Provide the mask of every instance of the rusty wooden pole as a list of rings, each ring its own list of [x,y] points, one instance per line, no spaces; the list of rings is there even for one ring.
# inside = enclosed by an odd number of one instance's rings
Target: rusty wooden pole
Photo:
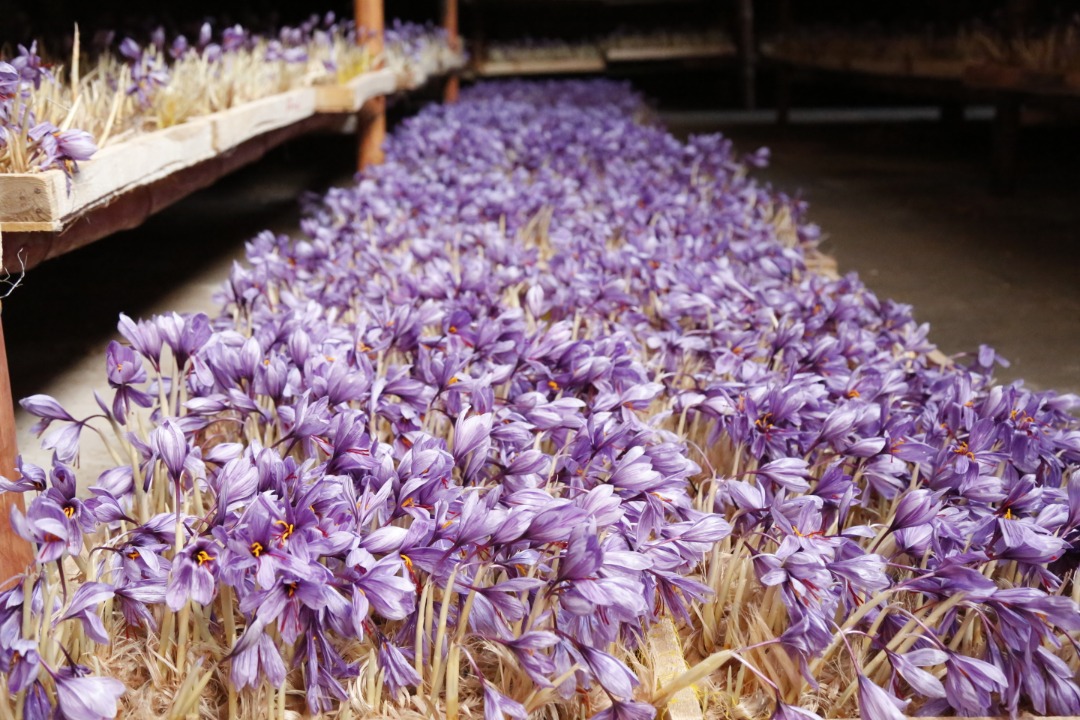
[[[383,159],[383,144],[386,134],[385,97],[379,97],[368,101],[360,118],[358,167],[362,169],[368,165],[381,163]],[[369,44],[372,54],[382,63],[384,22],[384,13],[383,0],[354,0],[355,18],[358,30]]]
[[[0,586],[6,585],[9,578],[24,572],[33,559],[33,552],[30,544],[15,534],[9,520],[12,506],[23,510],[22,496],[18,493],[2,493],[0,497]],[[3,335],[2,323],[0,323],[0,475],[12,480],[16,479],[15,461],[17,453],[16,434],[13,398],[10,383],[6,348]]]
[[[451,47],[456,51],[461,51],[461,40],[459,29],[458,0],[444,0],[444,27],[448,34]],[[444,87],[444,102],[451,103],[456,102],[458,98],[460,87],[459,71],[455,69],[448,74]]]

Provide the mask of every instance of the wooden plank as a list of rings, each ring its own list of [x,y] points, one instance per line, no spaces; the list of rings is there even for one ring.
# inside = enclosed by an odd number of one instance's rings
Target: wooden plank
[[[33,174],[10,174],[0,175],[0,230],[5,231],[16,230],[12,223],[23,223],[29,225],[37,225],[44,224],[50,226],[57,224],[61,214],[60,207],[61,198],[66,191],[63,173],[56,171]]]
[[[79,171],[70,181],[59,169],[31,174],[0,174],[0,231],[15,232],[58,230],[69,220],[137,186],[153,182],[171,173],[206,159],[215,153],[210,118],[199,118],[177,126],[143,134],[104,148],[91,160],[81,163]]]
[[[391,70],[385,68],[361,74],[342,85],[317,86],[315,108],[318,113],[335,113],[358,112],[368,100],[381,95],[392,94],[397,88],[397,78]]]
[[[648,655],[653,671],[655,692],[690,669],[685,660],[679,635],[671,619],[664,617],[649,628],[647,641]],[[662,710],[666,711],[666,716],[671,720],[700,720],[703,716],[702,707],[692,686],[677,692]]]
[[[216,154],[200,163],[179,170],[152,183],[134,188],[75,218],[60,232],[33,232],[5,233],[3,240],[3,267],[10,272],[18,272],[22,266],[29,269],[49,259],[59,256],[119,231],[136,227],[151,215],[243,166],[258,159],[271,149],[299,135],[318,130],[341,131],[349,116],[325,114],[313,116],[296,124],[286,126],[249,140],[224,153]]]
[[[214,150],[220,153],[232,148],[254,137],[303,120],[313,115],[316,108],[316,89],[312,87],[300,88],[253,101],[207,117],[212,122]]]
[[[956,60],[932,58],[916,58],[912,60],[911,74],[918,77],[922,77],[957,80],[962,78],[967,64],[961,60]]]
[[[103,149],[94,159],[83,164],[62,201],[61,221],[66,224],[72,218],[109,201],[114,197],[136,187],[154,182],[177,171],[211,157],[215,153],[211,123],[207,118],[198,118],[189,122],[159,131],[144,134]]]
[[[55,232],[62,230],[80,216],[112,202],[119,196],[149,184],[229,150],[252,138],[304,120],[315,113],[316,88],[301,88],[262,99],[165,129],[139,135],[100,150],[92,160],[81,163],[78,173],[69,180],[58,169],[35,174],[0,174],[0,231],[8,233]],[[353,98],[367,99],[372,93],[391,90],[390,78],[382,74],[370,79],[365,78],[349,89]]]
[[[602,57],[594,58],[577,58],[509,61],[485,61],[479,64],[477,71],[479,75],[490,77],[516,75],[593,73],[602,72],[606,69],[606,63]]]
[[[689,46],[672,46],[612,47],[605,50],[605,57],[608,62],[635,62],[721,58],[732,57],[736,54],[735,48],[730,45]]]
[[[0,587],[6,586],[8,579],[24,571],[33,560],[33,553],[31,545],[16,534],[8,521],[12,507],[23,510],[22,494],[13,492],[0,494],[0,545],[3,549],[0,553]],[[16,431],[13,399],[10,384],[6,348],[3,334],[2,323],[0,323],[0,475],[15,480],[17,475],[15,461],[17,454]]]

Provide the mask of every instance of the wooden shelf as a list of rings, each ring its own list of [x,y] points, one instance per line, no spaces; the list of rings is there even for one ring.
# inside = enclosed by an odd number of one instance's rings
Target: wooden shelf
[[[954,81],[962,81],[965,71],[965,64],[954,60],[927,58],[841,58],[826,56],[811,58],[791,55],[763,46],[762,56],[771,61],[801,68],[834,72],[840,72],[894,78]]]
[[[81,163],[77,174],[70,179],[58,170],[21,174],[0,174],[0,231],[3,235],[3,268],[14,273],[120,230],[137,226],[151,214],[265,154],[271,148],[303,132],[343,126],[340,115],[357,113],[372,99],[418,87],[433,77],[460,69],[462,61],[445,66],[420,67],[410,78],[399,78],[388,68],[364,73],[343,84],[301,88],[261,99],[165,129],[144,133],[98,151],[92,160]]]
[[[964,72],[964,82],[972,87],[990,90],[1003,91],[1031,96],[1080,98],[1080,72],[1062,73],[1052,73],[1029,70],[1020,67],[999,65],[979,65],[966,68]]]
[[[486,77],[521,75],[568,74],[582,74],[603,72],[607,66],[602,56],[594,58],[577,58],[511,61],[486,61],[479,64],[476,71],[478,75]]]
[[[616,47],[605,49],[605,57],[608,62],[636,62],[669,61],[734,57],[737,53],[733,45],[714,45],[712,46],[668,46]]]
[[[343,84],[316,86],[315,111],[319,113],[343,113],[356,112],[369,100],[376,97],[393,93],[398,88],[398,81],[393,71],[386,68],[360,74]]]

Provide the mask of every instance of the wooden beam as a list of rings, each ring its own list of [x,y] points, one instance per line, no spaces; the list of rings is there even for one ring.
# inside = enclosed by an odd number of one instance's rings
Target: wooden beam
[[[360,169],[371,164],[380,164],[383,160],[383,144],[386,134],[385,98],[380,97],[369,102],[367,117],[360,124],[358,165]],[[369,43],[372,52],[382,63],[384,23],[384,13],[383,0],[354,0],[355,18],[358,29],[358,37]]]
[[[0,586],[6,586],[9,578],[24,572],[33,560],[33,553],[31,545],[16,534],[9,521],[11,508],[16,507],[22,512],[23,506],[21,493],[0,493],[0,552]],[[10,384],[6,348],[3,335],[2,323],[0,323],[0,475],[12,480],[16,479],[15,461],[17,454],[16,434],[13,399]]]
[[[444,0],[444,8],[443,23],[448,35],[451,48],[456,51],[461,51],[461,39],[459,29],[459,23],[458,0]],[[459,70],[454,70],[447,74],[444,86],[444,102],[452,103],[457,101],[460,88]]]

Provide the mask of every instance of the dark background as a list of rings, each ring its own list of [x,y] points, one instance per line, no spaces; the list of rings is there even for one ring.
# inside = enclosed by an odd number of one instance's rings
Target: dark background
[[[86,38],[101,30],[115,30],[118,34],[145,35],[160,23],[173,32],[193,33],[204,20],[213,19],[221,26],[239,23],[252,29],[265,29],[301,21],[313,13],[352,14],[352,3],[339,0],[319,0],[315,2],[282,2],[278,0],[190,0],[168,3],[139,4],[126,0],[36,0],[32,2],[0,1],[0,43],[14,43],[30,37],[55,41],[78,22]],[[1080,12],[1080,0],[812,0],[758,0],[753,3],[758,29],[767,33],[788,19],[800,25],[823,23],[881,24],[894,28],[921,29],[932,28],[947,29],[974,18],[1009,27],[1038,26]],[[653,2],[582,0],[461,0],[462,32],[468,36],[474,29],[474,7],[484,6],[486,32],[492,36],[519,35],[571,37],[612,30],[612,24],[675,25],[732,18],[735,13],[735,0],[672,0]],[[440,0],[385,0],[386,17],[419,21],[439,19]]]

